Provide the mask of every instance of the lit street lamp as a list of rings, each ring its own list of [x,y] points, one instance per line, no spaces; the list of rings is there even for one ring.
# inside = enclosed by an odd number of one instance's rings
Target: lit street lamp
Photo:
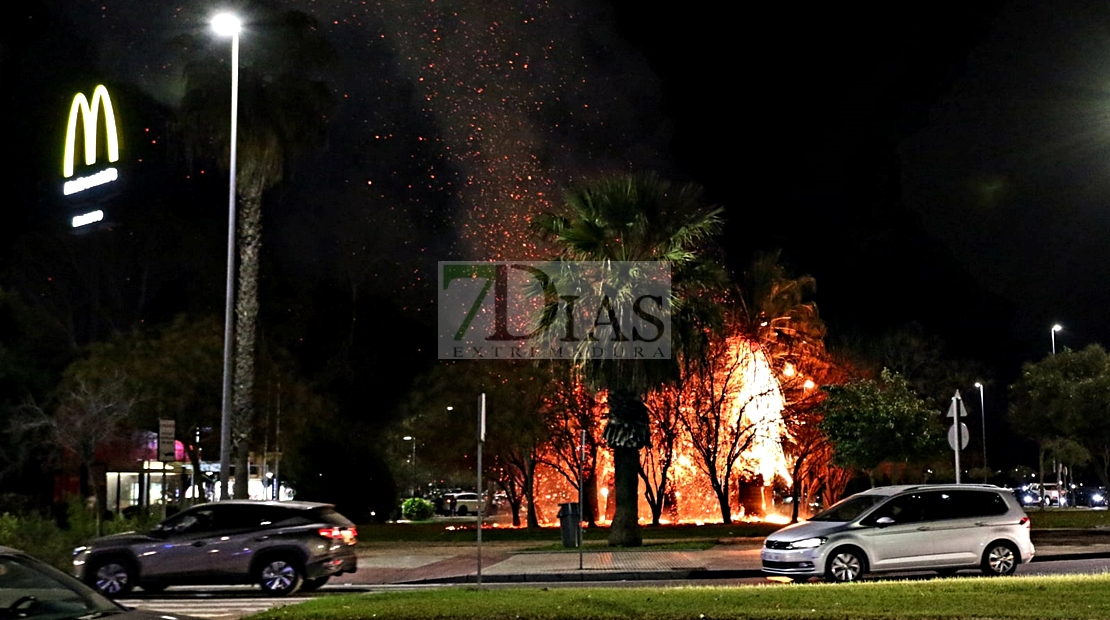
[[[1052,352],[1053,356],[1056,352],[1055,341],[1055,333],[1062,330],[1062,326],[1058,324],[1055,324],[1050,331],[1050,334],[1052,342]]]
[[[229,498],[228,487],[230,468],[231,433],[230,422],[231,396],[231,366],[233,331],[234,262],[236,219],[236,158],[238,89],[238,65],[240,20],[232,14],[220,13],[211,20],[212,29],[221,36],[232,36],[231,67],[230,159],[229,166],[230,172],[228,210],[228,237],[223,368],[220,450],[220,485],[221,499]],[[248,479],[247,472],[239,472],[240,484],[247,484]]]
[[[404,436],[403,440],[412,442],[412,450],[410,463],[411,463],[411,472],[412,493],[411,497],[416,497],[416,487],[415,464],[416,444],[416,440],[414,436]]]
[[[975,382],[975,387],[979,389],[980,397],[981,425],[983,453],[983,465],[985,470],[986,470],[984,482],[986,483],[989,478],[989,470],[987,462],[986,440],[985,425],[984,392],[984,385],[980,382]]]

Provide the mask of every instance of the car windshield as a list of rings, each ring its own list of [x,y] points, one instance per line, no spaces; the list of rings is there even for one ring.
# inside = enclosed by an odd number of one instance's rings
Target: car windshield
[[[827,509],[810,518],[811,521],[848,522],[857,518],[865,512],[879,503],[887,499],[884,495],[857,495],[841,501]]]
[[[108,614],[121,613],[123,609],[62,572],[30,558],[10,555],[0,555],[0,618],[12,617],[45,620],[61,620],[87,616],[91,614]]]

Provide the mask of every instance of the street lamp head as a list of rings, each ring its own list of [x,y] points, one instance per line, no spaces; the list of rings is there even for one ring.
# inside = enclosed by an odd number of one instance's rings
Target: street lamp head
[[[404,436],[403,439],[405,441],[413,441],[415,437],[411,436]]]
[[[981,389],[983,387],[981,382],[976,382],[974,385],[974,387]]]
[[[1054,324],[1056,325],[1053,325],[1052,330],[1053,332],[1057,332],[1062,330],[1062,326],[1058,324]]]
[[[241,30],[241,21],[235,15],[228,13],[220,13],[213,17],[211,21],[211,26],[216,33],[222,36],[234,36]]]

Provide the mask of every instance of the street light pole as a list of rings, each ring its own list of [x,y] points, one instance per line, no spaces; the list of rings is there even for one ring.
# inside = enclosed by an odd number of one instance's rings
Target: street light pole
[[[980,396],[981,426],[982,438],[983,462],[984,470],[986,470],[984,479],[984,483],[988,482],[990,470],[988,466],[986,446],[985,418],[984,399],[984,385],[980,382],[976,382],[975,385],[979,390]]]
[[[416,440],[414,436],[406,436],[402,439],[412,442],[412,449],[410,462],[411,466],[411,475],[412,493],[411,497],[416,497],[415,461],[416,447]]]
[[[218,35],[232,37],[231,64],[231,94],[229,176],[227,270],[226,279],[225,314],[220,449],[220,499],[230,498],[228,487],[230,470],[231,430],[231,368],[233,337],[233,310],[236,218],[236,186],[238,79],[239,33],[241,22],[233,14],[221,13],[214,17],[211,24]],[[244,472],[238,472],[242,484],[248,483]]]
[[[1058,324],[1055,324],[1050,331],[1050,333],[1052,344],[1052,353],[1054,356],[1056,352],[1055,341],[1055,333],[1062,330],[1062,326]]]

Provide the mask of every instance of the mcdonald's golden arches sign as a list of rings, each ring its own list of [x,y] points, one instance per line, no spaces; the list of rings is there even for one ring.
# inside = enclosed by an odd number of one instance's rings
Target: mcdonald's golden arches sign
[[[92,167],[97,166],[100,120],[103,116],[104,139],[105,149],[108,163],[116,163],[119,159],[119,143],[115,113],[107,87],[98,84],[93,91],[91,101],[82,93],[75,94],[69,111],[63,162],[63,176],[66,180],[63,187],[63,193],[67,196],[118,180],[118,171],[114,166],[96,170]],[[82,133],[84,152],[84,168],[80,172],[89,172],[83,176],[75,176],[75,165],[77,134],[80,129]]]

